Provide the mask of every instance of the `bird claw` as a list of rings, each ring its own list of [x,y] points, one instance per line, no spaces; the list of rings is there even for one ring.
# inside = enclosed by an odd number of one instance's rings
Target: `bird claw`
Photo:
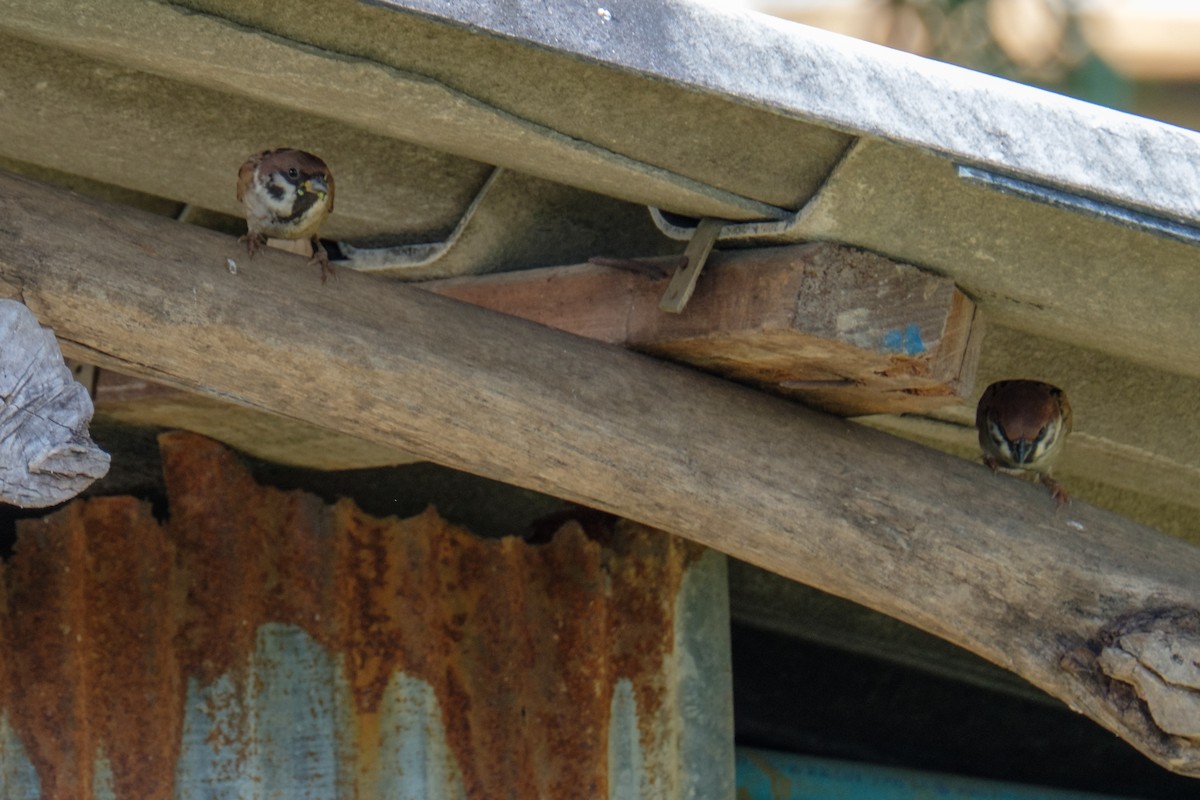
[[[329,277],[336,277],[336,271],[330,262],[327,252],[318,240],[314,239],[313,244],[314,252],[308,263],[319,265],[320,269],[321,283],[325,283]],[[238,242],[246,242],[249,257],[253,258],[256,253],[267,246],[265,237],[259,233],[248,233],[239,237]]]
[[[249,258],[253,258],[256,253],[265,246],[266,242],[262,234],[254,232],[248,232],[239,237],[238,241],[246,243]]]
[[[321,283],[325,284],[328,278],[332,277],[336,278],[336,271],[330,262],[327,252],[321,244],[319,240],[314,237],[313,241],[314,253],[308,262],[311,264],[319,264],[321,271]]]
[[[1040,479],[1042,484],[1048,488],[1059,509],[1071,499],[1062,484],[1049,475],[1043,474]]]

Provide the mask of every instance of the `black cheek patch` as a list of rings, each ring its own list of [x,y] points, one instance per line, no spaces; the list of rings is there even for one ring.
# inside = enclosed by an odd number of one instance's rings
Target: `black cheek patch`
[[[282,200],[285,194],[284,189],[275,182],[273,180],[267,184],[267,193],[275,200]]]
[[[281,222],[290,222],[298,219],[307,213],[316,203],[321,202],[321,198],[316,192],[306,191],[302,193],[298,193],[293,203],[291,213],[286,216],[278,217]]]

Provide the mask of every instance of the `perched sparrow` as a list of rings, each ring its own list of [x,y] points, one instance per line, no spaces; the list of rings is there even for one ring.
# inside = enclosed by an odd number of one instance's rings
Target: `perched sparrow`
[[[1040,381],[1017,379],[996,382],[987,387],[979,401],[976,417],[976,425],[984,463],[993,470],[1001,469],[1035,474],[1049,490],[1060,507],[1069,497],[1060,483],[1051,477],[1050,470],[1063,448],[1065,440],[1072,427],[1072,411],[1062,389]]]
[[[242,202],[249,230],[240,240],[245,240],[251,257],[264,245],[267,237],[292,240],[311,239],[314,253],[312,260],[320,264],[322,283],[334,272],[319,238],[319,228],[334,207],[334,179],[327,165],[317,156],[295,149],[275,149],[253,155],[240,167],[237,185],[237,199]]]

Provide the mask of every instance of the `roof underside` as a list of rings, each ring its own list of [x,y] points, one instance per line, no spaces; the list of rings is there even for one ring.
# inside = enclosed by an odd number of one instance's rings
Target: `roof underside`
[[[338,207],[324,231],[357,266],[404,280],[579,262],[595,255],[638,256],[677,252],[696,217],[731,219],[720,247],[743,247],[819,239],[859,246],[951,277],[979,304],[989,322],[975,396],[990,380],[1018,376],[1046,379],[1067,388],[1076,411],[1076,434],[1061,474],[1080,494],[1179,533],[1196,532],[1191,517],[1200,502],[1200,411],[1200,268],[1200,135],[788,23],[680,2],[533,2],[327,2],[297,5],[231,0],[195,0],[169,5],[138,0],[108,0],[85,9],[64,0],[13,0],[0,21],[0,165],[237,233],[234,174],[249,152],[287,144],[320,153],[338,175]],[[876,423],[969,455],[973,448],[969,404],[927,420],[880,419]]]

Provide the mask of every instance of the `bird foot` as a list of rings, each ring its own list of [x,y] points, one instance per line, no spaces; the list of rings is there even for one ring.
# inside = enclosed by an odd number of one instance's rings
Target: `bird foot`
[[[330,276],[336,278],[336,271],[330,262],[327,252],[321,244],[319,240],[314,237],[313,242],[313,246],[314,252],[309,261],[310,264],[319,264],[321,271],[321,283],[324,284]]]
[[[238,242],[246,242],[249,257],[253,258],[256,253],[266,245],[265,237],[261,234],[256,232],[248,232],[239,237]]]
[[[1043,474],[1040,478],[1042,484],[1050,490],[1051,494],[1059,509],[1071,499],[1062,484],[1049,475]]]

